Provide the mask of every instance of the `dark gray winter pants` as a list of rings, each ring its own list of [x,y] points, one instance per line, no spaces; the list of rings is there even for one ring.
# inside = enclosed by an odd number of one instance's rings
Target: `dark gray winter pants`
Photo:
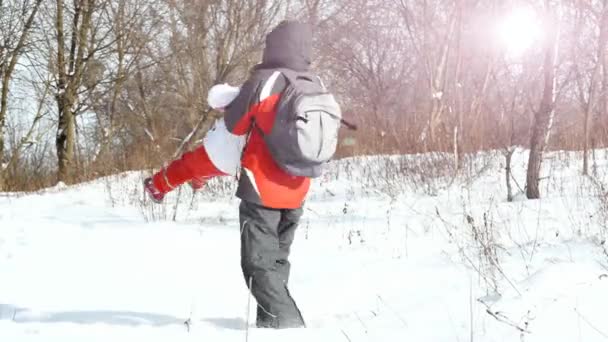
[[[241,266],[247,285],[251,284],[251,291],[258,304],[256,323],[258,327],[283,328],[304,327],[304,322],[300,312],[287,287],[290,270],[290,265],[288,258],[296,229],[302,214],[302,209],[272,209],[260,206],[243,200],[240,205],[241,243]]]

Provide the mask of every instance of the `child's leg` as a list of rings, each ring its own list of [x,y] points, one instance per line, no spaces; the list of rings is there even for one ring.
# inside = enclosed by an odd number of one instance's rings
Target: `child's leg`
[[[153,186],[163,193],[167,193],[179,186],[194,179],[202,180],[217,176],[223,176],[227,174],[217,169],[211,161],[205,147],[201,146],[193,151],[185,153],[180,159],[174,161],[168,166],[153,176]]]

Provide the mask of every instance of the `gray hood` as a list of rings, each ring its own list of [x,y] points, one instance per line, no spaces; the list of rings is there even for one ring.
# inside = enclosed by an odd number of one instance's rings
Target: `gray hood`
[[[286,68],[298,71],[308,71],[312,60],[312,33],[310,25],[294,21],[284,21],[266,36],[266,41],[262,63],[256,67],[259,69],[282,68]]]

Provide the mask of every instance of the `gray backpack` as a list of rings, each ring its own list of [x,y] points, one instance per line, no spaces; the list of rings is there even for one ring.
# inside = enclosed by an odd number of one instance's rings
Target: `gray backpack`
[[[266,143],[275,161],[283,170],[292,175],[314,178],[321,175],[324,164],[332,158],[336,151],[338,140],[338,132],[341,125],[342,117],[341,109],[332,94],[330,94],[317,76],[311,73],[296,72],[288,69],[279,70],[287,80],[287,87],[283,92],[277,106],[277,111],[272,129],[269,134],[262,134]]]

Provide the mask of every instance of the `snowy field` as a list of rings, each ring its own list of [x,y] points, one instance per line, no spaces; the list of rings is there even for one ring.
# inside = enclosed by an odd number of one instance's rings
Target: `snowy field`
[[[525,182],[526,153],[518,150],[513,157],[515,202],[507,203],[503,156],[496,152],[471,157],[455,178],[446,166],[446,156],[437,155],[351,159],[335,163],[324,178],[316,181],[293,247],[291,289],[309,328],[277,331],[255,329],[253,304],[247,321],[248,294],[239,267],[238,201],[231,196],[235,187],[231,179],[217,180],[193,197],[186,187],[170,196],[164,206],[142,201],[141,172],[131,172],[72,187],[59,186],[33,194],[0,194],[0,342],[41,341],[246,341],[282,341],[608,341],[608,252],[604,246],[608,231],[608,151],[596,151],[595,178],[579,177],[580,162],[575,153],[556,152],[546,155],[541,186],[544,199],[530,202],[518,193]],[[193,315],[195,324],[189,333],[182,323]]]

